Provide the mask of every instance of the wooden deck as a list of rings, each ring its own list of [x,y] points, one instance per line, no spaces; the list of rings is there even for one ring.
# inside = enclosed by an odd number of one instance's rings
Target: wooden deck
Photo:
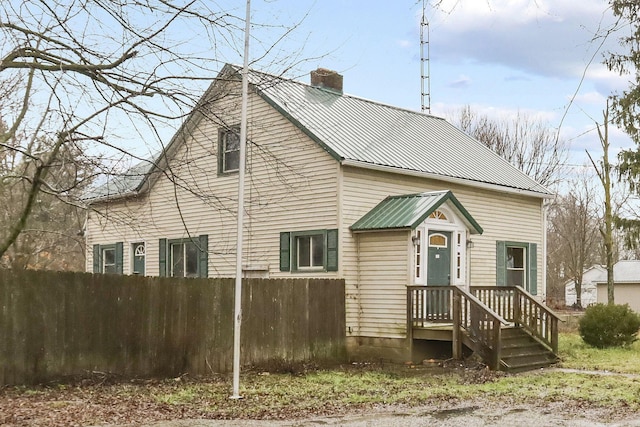
[[[462,344],[472,349],[493,369],[518,370],[543,366],[553,363],[557,360],[558,342],[558,316],[521,288],[499,286],[471,287],[469,291],[455,286],[409,286],[407,290],[408,328],[411,340],[419,339],[424,340],[451,341],[453,358],[462,358]]]

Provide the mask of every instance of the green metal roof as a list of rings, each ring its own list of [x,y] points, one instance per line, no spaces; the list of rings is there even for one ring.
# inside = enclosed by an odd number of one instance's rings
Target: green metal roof
[[[356,165],[369,165],[395,169],[399,172],[414,172],[475,183],[489,184],[507,189],[522,190],[544,197],[551,195],[550,191],[487,147],[443,119],[435,116],[388,105],[283,78],[266,75],[255,71],[249,74],[251,82],[263,98],[339,161],[349,162]]]
[[[395,196],[390,196],[385,199],[350,227],[353,232],[398,229],[414,229],[424,221],[428,216],[445,203],[455,211],[466,224],[472,234],[482,234],[483,229],[455,197],[451,191],[439,191],[425,193]]]
[[[252,86],[262,98],[297,126],[338,161],[357,166],[368,166],[388,168],[399,173],[415,173],[467,182],[485,184],[512,191],[525,191],[542,198],[550,197],[551,192],[478,141],[441,118],[380,103],[333,91],[265,73],[251,71],[249,77]],[[154,169],[152,164],[147,163],[135,167],[119,180],[114,180],[91,193],[87,199],[117,197],[140,190],[143,183]],[[202,115],[195,109],[164,149],[167,158],[184,139],[179,136],[189,125],[197,126]],[[239,77],[240,67],[227,63],[216,79],[224,82]],[[199,102],[204,104],[215,90],[217,84],[215,80]]]

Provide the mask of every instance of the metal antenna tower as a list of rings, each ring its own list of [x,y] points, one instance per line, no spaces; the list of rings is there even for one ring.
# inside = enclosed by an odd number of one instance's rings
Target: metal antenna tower
[[[429,41],[429,23],[425,16],[426,4],[425,0],[423,0],[422,18],[420,28],[420,40],[421,62],[421,111],[431,114],[430,74],[429,51],[430,50]]]

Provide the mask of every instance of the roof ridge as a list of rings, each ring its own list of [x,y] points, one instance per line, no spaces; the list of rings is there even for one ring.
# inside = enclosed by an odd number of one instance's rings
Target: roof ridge
[[[387,103],[344,92],[340,93],[328,88],[313,85],[295,78],[287,77],[252,69],[250,69],[250,73],[272,77],[272,78],[289,82],[322,91],[328,94],[338,97],[348,98],[373,104],[379,106],[386,107],[391,109],[428,117],[445,121],[447,120],[443,117],[415,110],[405,107],[401,107]],[[239,71],[243,68],[234,64],[227,64],[237,69],[235,71]]]
[[[395,173],[424,176],[449,182],[457,182],[510,192],[529,192],[537,198],[552,194],[545,187],[480,142],[441,117],[323,88],[286,76],[250,69],[248,74],[249,80],[256,93],[343,165],[393,171]],[[198,126],[204,115],[196,108],[189,114],[168,143],[162,149],[159,157],[156,161],[161,167],[183,141],[180,137],[188,128]],[[220,80],[236,80],[242,70],[241,66],[227,63],[222,68],[215,79],[199,99],[198,105],[208,98]],[[149,171],[136,186],[133,181],[124,189],[124,193],[140,190],[151,175]],[[108,192],[106,197],[114,197]]]

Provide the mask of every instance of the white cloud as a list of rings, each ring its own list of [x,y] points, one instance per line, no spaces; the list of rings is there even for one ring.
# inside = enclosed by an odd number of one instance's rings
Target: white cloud
[[[595,66],[591,66],[585,76],[585,78],[592,81],[598,92],[606,96],[612,93],[621,91],[628,88],[630,83],[630,76],[626,75],[620,75],[607,69],[603,64],[598,64]]]
[[[444,0],[439,3],[438,8],[442,13],[455,16],[457,30],[465,32],[473,28],[484,28],[488,22],[495,23],[505,23],[509,26],[518,26],[542,20],[562,21],[561,18],[552,14],[546,1],[516,0]]]
[[[598,51],[600,40],[592,41],[595,35],[614,21],[606,3],[599,0],[582,0],[577,7],[575,0],[443,0],[438,10],[432,12],[430,19],[430,43],[432,57],[456,62],[464,60],[472,60],[479,63],[497,64],[532,74],[559,77],[575,77],[581,75],[592,59],[597,65],[603,58]],[[617,45],[617,36],[612,35],[601,50],[614,49]]]
[[[607,97],[598,91],[590,91],[592,92],[583,93],[579,94],[574,97],[571,95],[567,96],[567,102],[573,98],[573,102],[583,104],[587,104],[600,106],[604,106],[606,101]]]
[[[496,107],[485,104],[453,104],[435,103],[432,109],[434,114],[446,118],[452,118],[458,115],[462,109],[468,106],[472,111],[481,116],[485,116],[498,121],[510,121],[516,118],[525,116],[534,121],[538,121],[544,123],[550,123],[557,118],[557,114],[551,111],[516,108]]]

